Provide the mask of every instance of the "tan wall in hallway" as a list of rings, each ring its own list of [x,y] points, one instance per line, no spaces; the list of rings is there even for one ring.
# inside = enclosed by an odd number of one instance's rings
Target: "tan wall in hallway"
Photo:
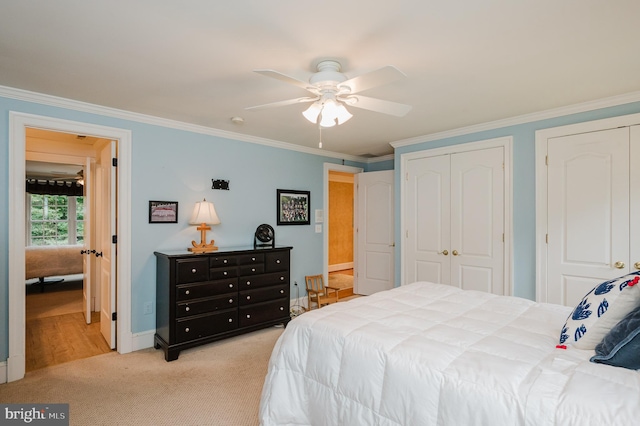
[[[329,250],[329,265],[335,265],[353,262],[353,210],[354,194],[353,175],[347,173],[335,172],[331,172],[329,178]]]

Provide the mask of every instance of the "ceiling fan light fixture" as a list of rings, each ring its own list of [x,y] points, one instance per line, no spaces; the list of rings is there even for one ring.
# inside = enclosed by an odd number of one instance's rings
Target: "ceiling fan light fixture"
[[[302,113],[305,118],[309,121],[314,124],[317,124],[318,120],[318,116],[319,116],[322,110],[322,106],[321,102],[314,102]]]

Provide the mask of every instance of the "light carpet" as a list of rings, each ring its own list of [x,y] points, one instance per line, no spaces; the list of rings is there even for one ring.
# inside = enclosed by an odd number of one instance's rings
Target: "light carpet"
[[[163,351],[151,348],[121,355],[114,352],[38,370],[27,374],[24,379],[0,385],[0,400],[4,403],[70,403],[70,425],[160,425],[209,426],[258,425],[259,401],[270,355],[276,341],[283,331],[283,327],[273,327],[183,351],[177,361],[165,362]]]
[[[336,287],[341,289],[346,288],[353,287],[353,276],[344,274],[329,274],[329,286]]]

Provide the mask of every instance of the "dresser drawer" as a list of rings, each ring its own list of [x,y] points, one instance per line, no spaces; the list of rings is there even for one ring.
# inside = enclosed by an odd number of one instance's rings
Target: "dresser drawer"
[[[238,262],[240,265],[263,264],[264,262],[264,254],[260,253],[251,253],[253,254],[239,255],[238,256]]]
[[[289,315],[289,300],[286,298],[275,301],[269,302],[244,307],[240,306],[240,327],[244,327],[253,325],[272,320],[275,320],[288,317]]]
[[[245,290],[240,292],[239,302],[241,306],[263,302],[287,297],[288,291],[288,284],[279,285],[249,290]]]
[[[178,303],[176,309],[176,317],[180,318],[184,317],[213,312],[236,307],[238,304],[238,299],[235,293],[229,295],[211,298],[202,299],[198,299],[191,301],[187,301]]]
[[[283,272],[266,274],[254,276],[243,276],[239,278],[239,289],[244,290],[263,287],[273,285],[281,284],[285,284],[289,285],[289,271]]]
[[[266,253],[265,260],[266,272],[285,271],[289,270],[290,258],[289,251],[281,251],[273,253]]]
[[[203,258],[201,259],[180,259],[176,261],[176,283],[188,283],[202,281],[207,281],[209,272],[208,259]]]
[[[217,280],[236,277],[238,276],[238,272],[237,267],[233,266],[211,269],[210,268],[209,275],[211,280]]]
[[[257,264],[253,265],[243,265],[239,267],[240,276],[259,274],[260,274],[264,272],[264,264]]]
[[[234,266],[238,264],[238,256],[232,255],[222,255],[220,256],[212,256],[210,259],[210,267],[214,268],[221,267],[230,266]]]
[[[237,278],[193,284],[185,284],[176,286],[176,295],[177,301],[183,301],[221,295],[228,293],[234,293],[238,290],[237,282]]]
[[[176,323],[176,343],[181,343],[197,339],[232,330],[238,328],[237,309],[231,309],[229,310],[211,314],[200,315],[195,317],[189,317],[185,319],[178,319]]]

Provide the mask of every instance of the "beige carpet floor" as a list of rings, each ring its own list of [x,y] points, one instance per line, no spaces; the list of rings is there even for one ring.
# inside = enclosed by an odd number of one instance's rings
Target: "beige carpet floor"
[[[270,355],[276,341],[283,331],[280,326],[266,329],[183,351],[176,361],[166,362],[162,351],[151,348],[121,355],[114,352],[30,372],[21,380],[0,385],[0,401],[4,403],[70,403],[70,425],[120,425],[223,426],[257,425],[259,401]]]
[[[344,288],[353,287],[353,276],[344,274],[329,274],[329,285],[335,287],[340,288]]]

